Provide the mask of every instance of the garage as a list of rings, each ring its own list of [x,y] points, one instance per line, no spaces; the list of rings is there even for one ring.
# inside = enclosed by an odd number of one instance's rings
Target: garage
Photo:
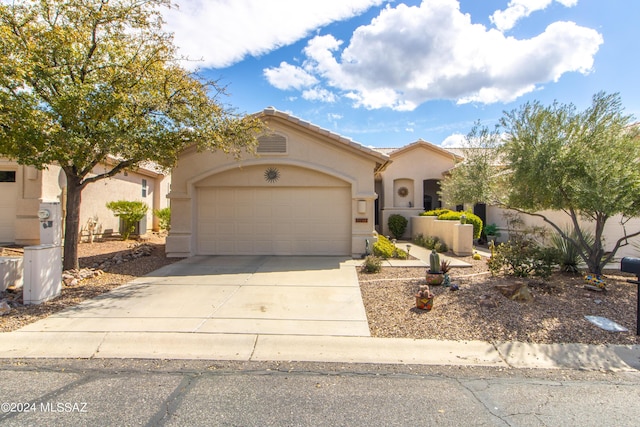
[[[184,150],[172,172],[171,190],[168,196],[171,204],[171,227],[166,243],[167,257],[186,257],[196,255],[296,255],[361,257],[375,238],[375,178],[387,165],[389,157],[332,132],[270,107],[258,114],[268,127],[268,131],[258,136],[255,151],[242,152],[235,155],[221,151],[201,151],[194,146]]]
[[[198,187],[197,234],[197,253],[203,255],[351,255],[351,198],[350,187],[278,187],[274,188],[220,187]]]

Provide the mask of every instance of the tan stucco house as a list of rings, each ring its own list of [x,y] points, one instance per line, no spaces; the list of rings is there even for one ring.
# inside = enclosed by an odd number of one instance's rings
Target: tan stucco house
[[[168,257],[182,257],[196,255],[339,255],[360,257],[375,240],[376,232],[389,235],[387,223],[390,214],[400,214],[408,218],[419,215],[422,211],[441,207],[438,182],[462,159],[458,150],[448,150],[422,140],[400,148],[386,149],[372,149],[288,114],[269,107],[259,114],[272,132],[260,137],[257,153],[246,153],[239,159],[220,152],[198,152],[194,148],[184,151],[172,173],[171,191],[169,196],[172,212],[172,224],[166,247]],[[504,210],[489,205],[463,206],[475,212],[487,223],[494,223],[506,228]],[[607,230],[611,243],[621,235],[622,229],[612,221]],[[536,219],[523,215],[524,223],[540,225]],[[404,238],[411,239],[412,233],[410,220]],[[635,250],[631,245],[620,252],[622,256]]]
[[[60,167],[52,165],[42,171],[32,167],[19,165],[11,160],[0,158],[0,192],[3,196],[0,205],[0,243],[15,243],[21,245],[31,245],[40,243],[39,224],[37,213],[41,202],[60,202],[64,210],[66,178]],[[80,224],[84,229],[91,218],[97,218],[96,232],[107,234],[119,231],[119,219],[105,207],[107,202],[118,200],[142,200],[150,207],[146,220],[146,229],[157,229],[157,221],[152,214],[152,209],[169,206],[165,196],[169,190],[170,175],[166,175],[150,167],[141,167],[134,171],[123,172],[111,178],[98,181],[87,186],[83,192],[80,216]],[[94,174],[104,173],[108,165],[100,164],[94,168]]]
[[[424,211],[441,207],[439,196],[439,182],[443,177],[461,158],[455,154],[438,146],[423,140],[419,140],[404,147],[393,149],[381,149],[389,155],[391,162],[384,171],[377,179],[376,191],[379,196],[380,218],[378,231],[385,235],[390,235],[387,224],[390,215],[399,214],[407,218],[418,215]],[[410,224],[405,234],[409,239],[412,235]]]
[[[365,252],[367,240],[371,241],[374,235],[375,217],[375,177],[381,173],[389,160],[388,156],[280,111],[268,107],[260,115],[272,132],[260,137],[257,154],[247,153],[238,160],[222,152],[199,152],[192,148],[182,153],[177,166],[173,170],[170,198],[172,213],[171,232],[167,238],[166,249],[168,256],[179,257],[194,255],[334,255],[357,256]]]

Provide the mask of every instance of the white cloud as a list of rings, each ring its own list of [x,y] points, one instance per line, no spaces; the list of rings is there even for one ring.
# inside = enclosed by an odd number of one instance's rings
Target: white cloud
[[[318,83],[318,80],[312,75],[308,73],[303,69],[299,67],[291,65],[283,61],[278,67],[270,68],[264,70],[264,74],[271,85],[281,90],[296,89],[300,90],[301,88],[314,85]]]
[[[328,0],[318,1],[282,0],[178,0],[179,9],[167,10],[164,14],[167,30],[175,33],[175,43],[180,49],[180,53],[194,60],[203,60],[193,65],[205,68],[210,67],[222,68],[234,64],[248,55],[258,56],[282,46],[288,45],[306,36],[312,31],[336,21],[347,19],[360,14],[375,5],[381,4],[383,0]]]
[[[568,22],[557,22],[550,25],[537,37],[519,40],[479,24],[472,24],[470,15],[461,13],[457,0],[424,0],[421,5],[411,7],[401,4],[394,8],[388,6],[369,24],[356,29],[346,47],[341,52],[342,42],[331,35],[317,36],[310,40],[303,52],[306,56],[303,65],[305,71],[314,75],[326,85],[335,88],[356,105],[371,109],[390,108],[400,111],[409,111],[426,101],[436,99],[451,99],[460,103],[475,102],[484,103],[509,102],[536,89],[541,84],[557,80],[564,74],[570,72],[589,73],[593,65],[594,57],[603,41],[602,37],[597,31]]]
[[[546,9],[554,0],[515,0],[511,0],[505,10],[498,10],[489,18],[500,31],[507,31],[514,27],[517,22],[521,19],[527,17],[533,12]],[[566,7],[574,7],[578,2],[578,0],[555,0]]]
[[[441,142],[440,146],[444,148],[459,148],[469,146],[468,141],[465,135],[459,133],[455,133],[450,135]]]
[[[302,94],[303,99],[310,101],[319,101],[323,102],[332,103],[336,101],[336,97],[335,94],[323,88],[316,87],[304,90]]]

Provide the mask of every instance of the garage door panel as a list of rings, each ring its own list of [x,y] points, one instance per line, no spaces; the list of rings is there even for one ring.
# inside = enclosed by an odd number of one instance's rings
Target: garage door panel
[[[348,187],[338,188],[198,188],[197,251],[201,254],[263,254],[286,255],[349,255],[351,251],[351,195]]]

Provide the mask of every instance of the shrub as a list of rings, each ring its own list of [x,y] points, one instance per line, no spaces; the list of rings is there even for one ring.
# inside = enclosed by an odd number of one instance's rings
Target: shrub
[[[413,237],[413,243],[419,246],[425,247],[425,238],[423,234],[421,232]]]
[[[580,250],[568,240],[564,238],[558,233],[554,233],[550,239],[552,245],[557,252],[558,258],[557,260],[560,266],[562,271],[574,273],[578,273],[579,269],[578,266],[582,260],[580,256]],[[575,241],[579,239],[577,232],[573,229],[568,228],[564,230],[565,234]],[[593,245],[595,239],[592,233],[586,232],[582,234],[589,246]]]
[[[388,223],[389,229],[396,239],[400,239],[406,230],[408,224],[408,220],[404,216],[397,214],[392,214],[388,219]]]
[[[381,271],[382,267],[382,258],[374,255],[368,255],[365,259],[362,267],[362,271],[366,273],[377,273]]]
[[[433,209],[435,210],[426,211],[420,214],[420,216],[439,216],[445,213],[452,212],[451,210],[447,209]]]
[[[148,210],[148,206],[144,202],[138,201],[126,201],[122,200],[120,201],[113,201],[106,204],[106,206],[109,210],[113,211],[115,215],[123,220],[123,227],[124,225],[122,236],[123,240],[127,240],[131,234],[135,229],[136,224],[143,218],[144,218]]]
[[[498,232],[498,228],[497,224],[493,223],[486,225],[483,230],[486,236],[500,236],[500,233]],[[512,235],[515,233],[511,233]]]
[[[161,209],[154,209],[153,213],[159,220],[159,225],[160,229],[168,231],[170,228],[171,212],[169,207]]]
[[[474,214],[470,212],[462,211],[457,212],[455,211],[450,211],[442,213],[438,216],[438,220],[460,220],[461,216],[464,215],[466,216],[466,224],[473,224],[473,238],[480,238],[481,233],[483,225],[481,218]]]
[[[448,251],[448,247],[444,241],[439,241],[437,242],[436,242],[433,249],[434,249],[439,253],[443,253]]]
[[[531,240],[527,239],[516,239],[497,245],[492,253],[492,257],[488,261],[488,266],[492,274],[495,275],[504,270],[506,274],[522,278],[533,276],[547,278],[551,275],[557,256],[556,251],[552,248],[541,247]]]
[[[430,236],[425,239],[425,247],[428,249],[435,249],[435,247],[440,241],[439,237],[435,236]]]
[[[404,250],[398,248],[390,241],[385,237],[381,235],[378,235],[378,241],[373,244],[373,254],[384,259],[393,258],[403,259],[407,259],[408,255]]]
[[[439,241],[439,238],[436,236],[431,236],[425,237],[421,234],[418,234],[414,237],[413,242],[418,245],[428,249],[434,249],[436,245]]]

